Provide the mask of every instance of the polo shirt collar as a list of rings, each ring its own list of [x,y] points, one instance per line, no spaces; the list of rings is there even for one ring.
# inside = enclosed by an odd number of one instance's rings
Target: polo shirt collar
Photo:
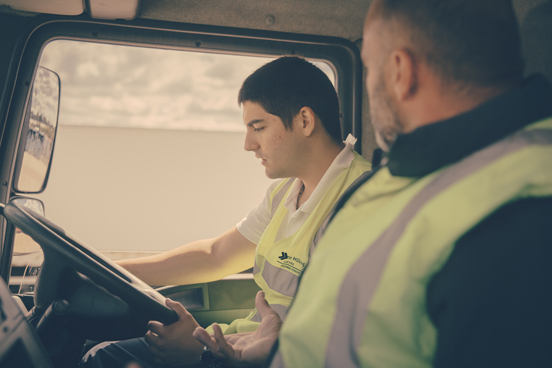
[[[392,175],[407,177],[422,177],[446,165],[454,163],[483,148],[532,123],[543,119],[552,115],[552,86],[542,75],[535,75],[526,79],[519,88],[506,93],[482,104],[470,111],[446,120],[421,127],[410,133],[398,136],[388,155],[388,167]]]
[[[335,180],[344,170],[350,166],[354,158],[354,144],[356,143],[357,139],[350,134],[344,142],[345,146],[333,161],[325,173],[309,198],[296,211],[297,197],[303,183],[301,179],[296,179],[292,187],[284,205],[288,210],[291,215],[297,211],[298,211],[308,214],[312,213],[327,190]]]

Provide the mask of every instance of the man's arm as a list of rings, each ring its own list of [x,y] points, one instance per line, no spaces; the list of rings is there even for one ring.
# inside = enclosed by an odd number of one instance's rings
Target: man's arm
[[[244,237],[234,226],[233,228],[216,238],[196,241],[181,246],[172,250],[157,255],[127,260],[118,261],[117,263],[150,285],[178,285],[208,282],[218,280],[224,277],[247,269],[253,266],[256,245]]]

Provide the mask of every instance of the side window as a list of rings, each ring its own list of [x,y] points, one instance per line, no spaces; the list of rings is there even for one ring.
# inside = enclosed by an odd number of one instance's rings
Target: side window
[[[61,93],[58,131],[48,186],[42,194],[35,196],[45,203],[47,217],[90,245],[114,259],[128,258],[164,251],[194,240],[216,236],[233,226],[261,201],[271,181],[265,177],[263,168],[253,154],[243,150],[245,130],[237,100],[237,94],[243,80],[256,69],[272,59],[267,57],[149,48],[64,40],[54,40],[43,49],[40,65],[59,74],[61,81]],[[314,61],[332,80],[336,79],[332,68],[324,61]]]
[[[16,294],[32,294],[34,290],[34,285],[44,258],[42,250],[38,244],[30,237],[22,232],[19,228],[15,228],[14,247],[12,258],[12,266],[10,278],[10,290]]]

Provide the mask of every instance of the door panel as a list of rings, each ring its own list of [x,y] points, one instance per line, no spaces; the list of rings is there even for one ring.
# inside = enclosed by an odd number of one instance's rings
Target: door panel
[[[161,294],[181,303],[190,311],[200,326],[206,327],[214,322],[230,324],[233,320],[240,318],[245,318],[255,306],[255,297],[260,288],[255,282],[250,274],[240,274],[207,284],[198,284],[178,286],[169,286],[158,289]]]

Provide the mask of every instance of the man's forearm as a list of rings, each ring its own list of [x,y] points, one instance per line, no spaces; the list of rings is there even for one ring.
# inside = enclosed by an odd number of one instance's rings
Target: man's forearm
[[[207,275],[211,274],[214,268],[212,264],[213,260],[210,256],[213,239],[207,239],[193,242],[167,252],[151,256],[133,259],[118,261],[117,263],[132,273],[145,282],[150,285],[187,284],[199,282]]]
[[[157,286],[175,284],[173,285],[200,283],[214,281],[235,273],[240,272],[252,266],[255,246],[244,238],[234,227],[224,234],[216,238],[195,241],[166,252],[157,255],[127,260],[123,260],[116,262],[148,284]]]

